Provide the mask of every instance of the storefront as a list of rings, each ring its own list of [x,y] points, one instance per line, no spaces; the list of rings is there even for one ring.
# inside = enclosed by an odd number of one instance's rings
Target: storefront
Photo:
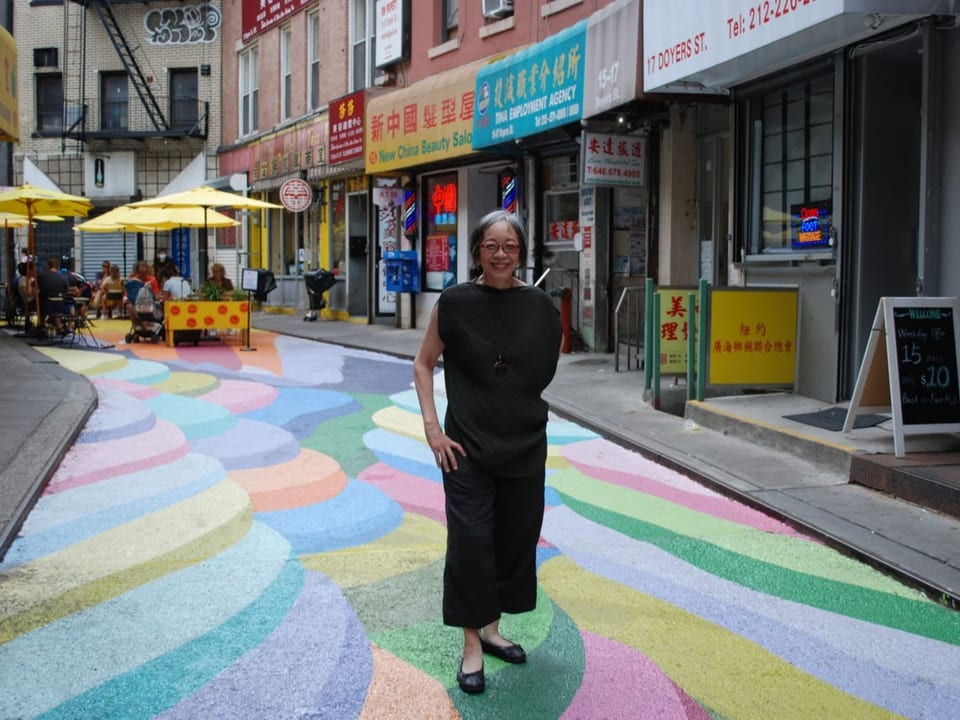
[[[732,99],[730,248],[714,245],[711,256],[730,258],[725,267],[712,269],[718,282],[736,285],[794,285],[800,288],[800,332],[796,392],[828,402],[849,398],[879,297],[935,293],[928,264],[941,243],[928,212],[937,152],[940,118],[935,103],[941,36],[937,32],[938,20],[924,16],[943,11],[944,3],[935,0],[799,2],[771,3],[769,8],[742,0],[718,0],[706,7],[694,0],[647,0],[644,5],[646,92],[691,91],[730,93]],[[709,158],[702,151],[697,163],[703,176]]]
[[[473,147],[490,151],[512,149],[523,153],[525,195],[533,201],[521,210],[533,240],[531,279],[543,277],[542,287],[561,303],[569,301],[573,335],[571,346],[598,352],[612,351],[614,305],[625,287],[642,287],[651,269],[651,196],[653,187],[650,143],[659,138],[651,118],[663,113],[663,104],[644,98],[638,83],[642,51],[637,42],[640,31],[640,0],[617,0],[586,19],[538,43],[484,68],[478,77]]]
[[[328,121],[325,113],[311,120],[262,138],[247,145],[220,154],[221,173],[248,172],[251,195],[277,204],[284,208],[246,214],[243,236],[247,239],[237,251],[239,266],[271,270],[278,286],[267,298],[267,305],[296,310],[307,305],[302,273],[318,267],[321,214],[319,204],[324,197],[324,186],[308,180],[310,176],[317,177],[325,167]],[[310,181],[310,203],[288,210],[280,193],[286,182],[291,181]]]
[[[372,202],[376,212],[376,276],[378,308],[395,307],[398,325],[425,327],[439,292],[446,287],[470,279],[469,232],[484,213],[517,201],[516,186],[517,168],[513,158],[479,156],[472,147],[472,135],[476,80],[481,61],[422,80],[404,89],[368,100],[366,127],[366,169],[372,184]],[[416,291],[394,291],[396,277],[387,273],[399,267],[397,263],[415,262]]]

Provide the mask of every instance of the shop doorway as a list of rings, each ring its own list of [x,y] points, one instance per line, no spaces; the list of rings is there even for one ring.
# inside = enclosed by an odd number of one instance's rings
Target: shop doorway
[[[347,194],[347,227],[348,231],[347,242],[347,306],[348,314],[353,317],[367,317],[369,305],[370,270],[368,264],[368,233],[369,223],[367,190]]]
[[[847,243],[840,242],[845,266],[843,311],[846,331],[841,334],[841,398],[849,399],[881,296],[915,296],[919,289],[921,253],[917,250],[922,241],[919,230],[923,118],[927,113],[923,105],[923,33],[919,31],[898,41],[889,38],[855,48],[851,53],[852,117],[847,129],[850,142],[851,193]]]

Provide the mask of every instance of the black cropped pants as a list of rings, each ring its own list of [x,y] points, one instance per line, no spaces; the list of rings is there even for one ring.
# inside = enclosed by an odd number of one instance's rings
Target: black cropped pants
[[[458,458],[459,470],[443,474],[447,528],[447,543],[443,590],[443,620],[446,625],[467,628],[480,628],[499,618],[502,613],[521,613],[535,609],[537,589],[536,568],[536,551],[543,521],[545,470],[527,477],[501,477],[488,473],[466,459]]]

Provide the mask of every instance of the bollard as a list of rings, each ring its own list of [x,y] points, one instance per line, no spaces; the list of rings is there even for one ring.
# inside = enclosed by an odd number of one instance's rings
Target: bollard
[[[572,318],[572,292],[570,288],[564,288],[561,295],[560,310],[560,315],[562,330],[562,336],[561,353],[565,354],[571,352]]]

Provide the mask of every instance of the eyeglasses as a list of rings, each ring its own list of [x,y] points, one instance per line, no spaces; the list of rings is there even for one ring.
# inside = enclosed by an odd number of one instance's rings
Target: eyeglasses
[[[501,249],[506,255],[513,255],[518,253],[520,249],[520,244],[513,241],[509,241],[502,243],[498,243],[494,241],[484,241],[478,246],[485,252],[491,255],[495,254]]]

